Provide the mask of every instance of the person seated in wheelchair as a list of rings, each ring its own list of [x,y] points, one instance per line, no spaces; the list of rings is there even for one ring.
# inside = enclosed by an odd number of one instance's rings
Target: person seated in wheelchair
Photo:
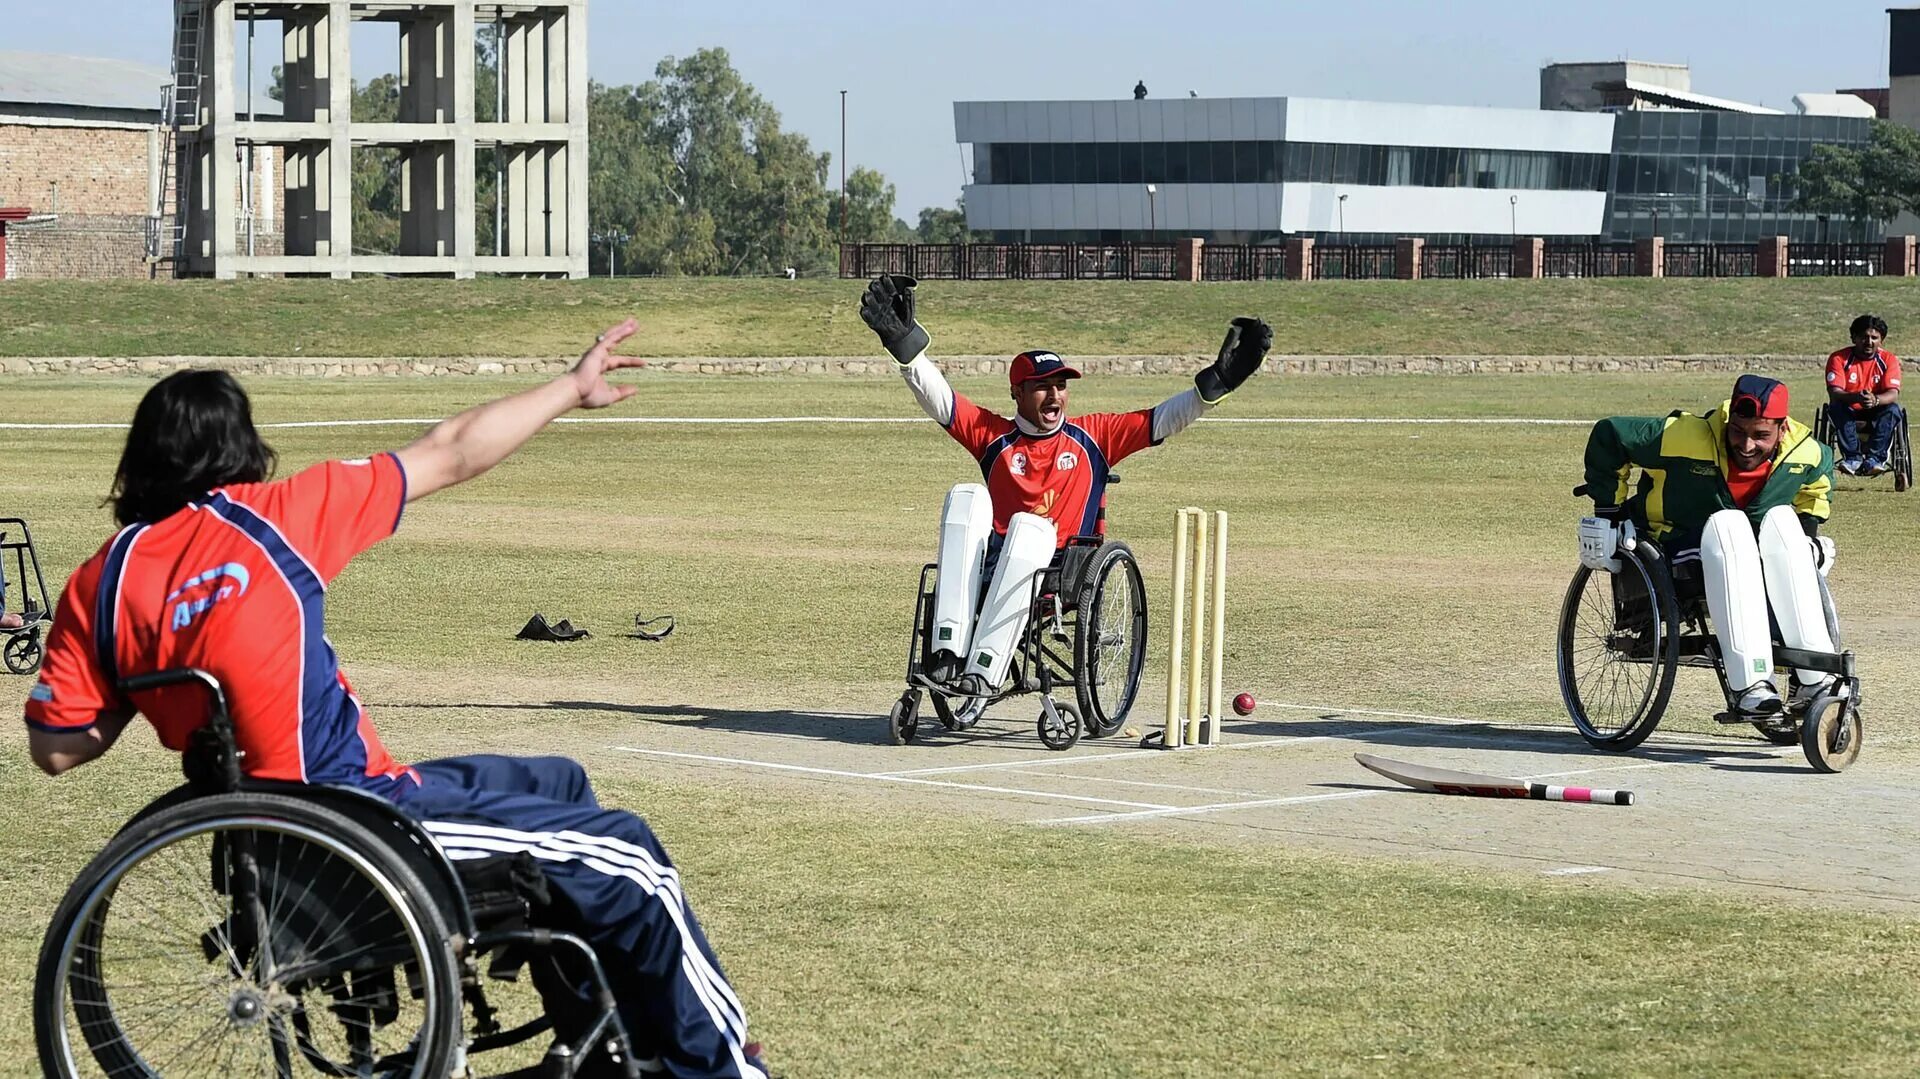
[[[20,613],[9,611],[7,605],[7,581],[5,573],[4,558],[0,558],[0,631],[22,629],[25,625],[25,620]],[[0,533],[0,538],[4,538],[4,533]]]
[[[608,383],[606,373],[643,362],[610,351],[637,328],[631,319],[605,333],[571,371],[543,385],[466,410],[398,450],[359,460],[328,461],[273,482],[275,456],[253,424],[248,397],[232,376],[217,370],[183,370],[156,383],[137,407],[110,496],[121,530],[71,576],[57,609],[42,670],[25,706],[32,759],[50,775],[84,764],[108,751],[137,711],[146,716],[167,748],[184,752],[206,715],[204,694],[189,685],[150,691],[130,700],[117,689],[123,679],[166,669],[201,668],[224,683],[244,775],[252,779],[355,787],[384,797],[416,818],[453,861],[530,854],[580,923],[559,926],[585,935],[606,968],[636,1054],[677,1076],[765,1076],[757,1043],[748,1043],[744,1011],[686,900],[673,862],[639,815],[600,807],[583,768],[571,759],[471,755],[404,765],[390,757],[340,666],[325,628],[326,585],[358,554],[398,530],[405,505],[489,471],[562,413],[610,406],[636,391]],[[578,1002],[547,1001],[558,1026],[584,1009]]]
[[[913,279],[882,274],[871,283],[862,298],[861,317],[874,330],[923,410],[976,458],[986,482],[956,484],[945,498],[940,525],[929,676],[973,697],[996,692],[1004,683],[1029,615],[1033,580],[1074,538],[1095,535],[1100,530],[1110,468],[1135,452],[1163,443],[1212,409],[1257,371],[1273,341],[1270,327],[1260,319],[1234,318],[1216,360],[1195,376],[1195,386],[1152,407],[1132,412],[1068,415],[1068,381],[1082,376],[1053,351],[1029,350],[1013,358],[1008,387],[1016,412],[1011,420],[980,406],[953,389],[927,354],[931,336],[916,319]]]
[[[1904,409],[1898,402],[1901,379],[1900,361],[1896,355],[1880,346],[1888,334],[1887,322],[1873,314],[1862,314],[1850,324],[1851,347],[1833,352],[1826,363],[1827,408],[1840,458],[1836,469],[1848,475],[1877,476],[1891,469],[1889,455],[1895,433],[1904,421]],[[1863,453],[1857,425],[1865,422],[1871,429],[1871,438]]]
[[[1780,714],[1784,705],[1775,683],[1769,609],[1785,646],[1828,654],[1836,648],[1826,620],[1820,580],[1834,561],[1834,544],[1817,532],[1830,513],[1832,451],[1788,414],[1788,388],[1777,380],[1743,374],[1725,403],[1701,417],[1681,410],[1664,417],[1611,417],[1595,423],[1585,449],[1585,477],[1595,514],[1581,524],[1581,561],[1596,570],[1614,569],[1614,556],[1638,531],[1657,541],[1682,600],[1703,593],[1724,662],[1731,708],[1741,716],[1763,718]],[[1796,706],[1827,688],[1827,675],[1795,670],[1790,681]],[[1628,489],[1634,467],[1643,470],[1637,491]]]

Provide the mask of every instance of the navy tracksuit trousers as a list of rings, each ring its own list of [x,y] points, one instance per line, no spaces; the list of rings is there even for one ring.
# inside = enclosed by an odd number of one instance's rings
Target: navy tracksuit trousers
[[[582,767],[571,759],[474,755],[417,764],[422,786],[400,796],[399,807],[422,822],[449,857],[458,860],[524,852],[535,858],[551,883],[581,916],[580,930],[601,958],[637,1053],[673,1076],[764,1078],[764,1064],[747,1053],[746,1016],[685,898],[677,871],[646,823],[633,813],[600,808]]]

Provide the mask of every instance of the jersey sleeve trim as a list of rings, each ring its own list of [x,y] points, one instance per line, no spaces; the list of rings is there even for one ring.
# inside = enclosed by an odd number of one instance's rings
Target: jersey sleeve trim
[[[54,724],[36,720],[28,716],[24,721],[29,728],[45,733],[54,734],[64,734],[81,733],[93,729],[97,726],[98,720],[90,720],[82,724],[64,725]]]
[[[395,514],[394,521],[390,534],[397,533],[401,524],[408,501],[409,482],[407,473],[404,465],[396,453],[388,452],[383,455],[391,460],[398,473],[400,480],[400,498]]]

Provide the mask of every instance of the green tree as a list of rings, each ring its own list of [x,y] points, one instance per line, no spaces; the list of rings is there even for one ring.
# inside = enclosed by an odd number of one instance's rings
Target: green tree
[[[836,194],[829,207],[828,226],[839,241],[850,243],[894,241],[900,239],[902,231],[911,236],[911,230],[894,216],[896,188],[878,171],[863,166],[854,168],[846,180],[844,201],[845,225],[843,230],[841,221],[842,201]]]
[[[968,229],[964,207],[957,202],[954,208],[927,207],[920,211],[915,236],[920,243],[943,244],[981,242],[984,237]]]
[[[1894,123],[1875,120],[1868,145],[1858,148],[1826,144],[1817,145],[1792,178],[1795,195],[1790,209],[1800,212],[1837,215],[1853,219],[1856,225],[1893,219],[1900,211],[1920,212],[1920,133]]]

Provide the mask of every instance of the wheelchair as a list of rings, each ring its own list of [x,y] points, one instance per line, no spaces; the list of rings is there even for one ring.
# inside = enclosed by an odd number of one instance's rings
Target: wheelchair
[[[921,570],[906,669],[906,689],[888,713],[892,744],[910,744],[919,732],[922,699],[929,699],[940,722],[949,732],[971,729],[991,705],[1020,694],[1039,693],[1041,705],[1036,729],[1041,743],[1051,750],[1068,750],[1083,737],[1104,737],[1121,729],[1137,696],[1148,647],[1145,588],[1139,566],[1128,545],[1098,535],[1074,537],[1034,579],[1029,602],[1029,615],[1003,688],[987,694],[969,694],[929,676],[937,564],[929,563]],[[1055,691],[1072,688],[1072,701],[1056,699]]]
[[[1778,667],[1816,671],[1836,679],[1827,690],[1770,718],[1756,719],[1733,712],[1734,694],[1711,622],[1704,594],[1697,583],[1677,585],[1664,553],[1654,541],[1640,536],[1631,550],[1618,551],[1618,571],[1597,571],[1583,564],[1576,572],[1564,599],[1555,642],[1560,691],[1570,717],[1587,744],[1605,751],[1627,751],[1641,744],[1654,732],[1664,714],[1680,667],[1711,668],[1716,674],[1729,708],[1713,717],[1723,724],[1751,723],[1770,744],[1784,746],[1800,743],[1810,765],[1820,773],[1843,771],[1859,757],[1863,739],[1861,687],[1854,652],[1820,653],[1785,646],[1774,633],[1773,650]],[[1825,577],[1818,577],[1824,612],[1836,648],[1841,644],[1840,627]]]
[[[1905,492],[1913,486],[1913,465],[1908,421],[1904,409],[1889,446],[1888,461],[1896,492]],[[1838,441],[1833,422],[1827,408],[1823,405],[1816,409],[1812,430],[1815,438],[1833,448],[1838,457]],[[1871,436],[1864,421],[1859,421],[1862,441]]]
[[[571,1036],[556,1035],[540,1063],[510,1076],[640,1075],[604,971],[590,945],[576,934],[536,925],[555,898],[529,855],[450,861],[419,824],[375,794],[351,788],[243,779],[222,686],[205,671],[182,669],[126,679],[126,694],[198,683],[210,697],[209,718],[182,759],[188,782],[143,808],[85,868],[60,903],[45,937],[35,975],[33,1032],[46,1076],[152,1077],[179,1071],[432,1079],[470,1075],[473,1055],[525,1042],[556,1027],[549,1013],[504,1029],[483,985],[528,973],[541,988],[591,987],[590,999],[561,1017]]]
[[[9,595],[6,609],[22,616],[25,625],[17,629],[0,629],[0,661],[11,673],[25,675],[37,671],[44,653],[44,641],[50,627],[52,607],[27,522],[18,518],[0,518],[0,577],[6,578]],[[16,541],[7,537],[17,533],[20,538]]]

